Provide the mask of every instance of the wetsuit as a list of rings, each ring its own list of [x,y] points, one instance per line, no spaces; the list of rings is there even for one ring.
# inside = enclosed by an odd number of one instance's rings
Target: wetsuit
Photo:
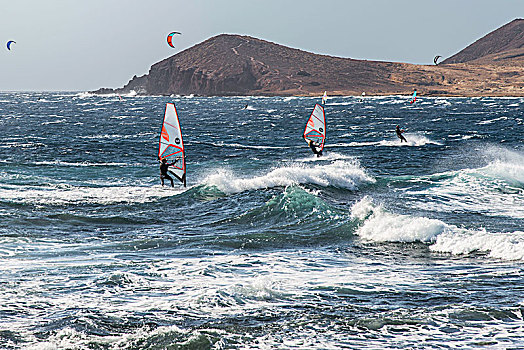
[[[402,131],[398,125],[397,125],[396,129],[396,133],[402,144],[402,140],[403,141],[407,142],[406,138],[401,134],[405,131],[403,129]]]
[[[313,153],[317,155],[317,157],[320,157],[322,154],[322,150],[318,151],[315,146],[313,142],[311,141],[308,142],[309,146],[313,152]]]
[[[174,188],[174,183],[173,179],[168,173],[168,167],[173,164],[169,164],[166,162],[161,162],[160,167],[160,177],[162,186],[164,186],[164,179],[166,179],[170,180],[172,188],[173,186]]]

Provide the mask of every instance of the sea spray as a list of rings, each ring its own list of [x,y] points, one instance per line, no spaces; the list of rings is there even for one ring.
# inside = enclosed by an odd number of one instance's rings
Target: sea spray
[[[365,197],[354,205],[351,210],[351,216],[355,219],[360,221],[361,223],[356,232],[360,237],[366,240],[380,242],[431,242],[440,234],[444,232],[448,229],[446,224],[439,220],[431,219],[423,217],[416,217],[408,215],[401,215],[388,212],[382,206],[374,204],[370,198]]]
[[[511,233],[490,233],[484,229],[477,231],[457,230],[446,232],[438,236],[435,243],[429,247],[432,251],[450,253],[456,255],[466,255],[475,252],[480,252],[487,253],[489,257],[504,260],[524,260],[524,232],[518,231]]]
[[[236,193],[248,190],[252,190],[277,187],[283,187],[301,184],[312,184],[324,187],[330,186],[352,190],[356,190],[360,184],[367,183],[374,183],[376,180],[357,164],[353,162],[343,161],[336,161],[329,164],[316,164],[312,166],[307,166],[303,164],[296,164],[278,167],[270,170],[262,171],[265,175],[246,177],[239,177],[228,169],[223,169],[213,170],[214,174],[207,176],[204,181],[207,185],[215,186],[225,193]]]
[[[351,217],[361,223],[356,232],[362,239],[377,242],[419,242],[432,244],[428,248],[436,252],[449,253],[456,255],[466,255],[477,252],[485,253],[492,258],[504,260],[524,260],[524,232],[518,231],[511,233],[498,233],[488,232],[484,229],[478,230],[457,227],[438,220],[421,217],[415,217],[408,215],[400,215],[389,212],[380,205],[375,205],[370,198],[365,197],[358,202],[354,204],[351,210]]]

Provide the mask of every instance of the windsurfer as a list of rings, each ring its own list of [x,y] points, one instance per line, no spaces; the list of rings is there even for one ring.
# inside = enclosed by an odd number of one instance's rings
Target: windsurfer
[[[171,184],[171,187],[174,187],[174,182],[172,177],[168,174],[168,170],[169,166],[173,165],[175,163],[167,163],[166,157],[161,159],[160,170],[160,177],[162,186],[164,186],[164,179],[166,179],[170,180]]]
[[[309,140],[307,140],[307,142],[309,146],[315,155],[316,153],[317,157],[320,157],[322,154],[322,150],[317,150],[317,146],[313,141]]]
[[[401,134],[406,131],[402,129],[401,130],[399,125],[396,125],[396,132],[398,139],[399,137],[401,144],[403,140],[404,141],[407,142],[406,138]]]

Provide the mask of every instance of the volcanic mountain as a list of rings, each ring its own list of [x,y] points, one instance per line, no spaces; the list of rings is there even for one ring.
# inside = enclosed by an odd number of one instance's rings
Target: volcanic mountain
[[[513,64],[515,60],[524,61],[524,19],[516,19],[511,22],[486,35],[461,51],[442,62],[444,64],[462,63],[491,64]]]
[[[154,64],[146,75],[132,78],[128,84],[118,89],[100,89],[95,93],[124,93],[132,91],[146,95],[184,95],[191,94],[208,96],[225,95],[318,95],[327,90],[330,95],[359,95],[363,92],[374,95],[393,94],[408,94],[416,88],[422,95],[456,95],[460,96],[503,95],[524,96],[524,66],[519,58],[524,57],[524,20],[518,19],[507,24],[479,40],[437,66],[362,60],[315,54],[247,36],[224,34],[216,36]]]

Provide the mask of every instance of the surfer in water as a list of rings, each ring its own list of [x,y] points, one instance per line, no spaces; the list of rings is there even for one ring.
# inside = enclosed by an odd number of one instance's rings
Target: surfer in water
[[[307,140],[307,142],[309,146],[315,155],[316,153],[317,157],[320,157],[322,154],[322,150],[318,151],[314,142],[310,140]]]
[[[401,130],[399,125],[396,125],[396,132],[397,136],[400,140],[400,142],[405,141],[407,144],[407,142],[406,138],[401,134],[406,131],[402,129]]]
[[[167,162],[166,158],[161,158],[160,171],[160,177],[162,186],[164,186],[164,179],[166,179],[170,180],[171,184],[171,187],[174,187],[174,182],[172,177],[168,174],[168,170],[169,166],[173,165],[174,163],[171,164],[167,163]]]

